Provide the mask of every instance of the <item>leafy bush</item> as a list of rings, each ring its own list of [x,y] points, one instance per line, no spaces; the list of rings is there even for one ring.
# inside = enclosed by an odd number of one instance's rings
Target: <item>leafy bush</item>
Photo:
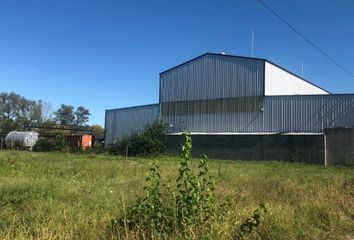
[[[104,153],[106,151],[104,147],[104,144],[102,142],[96,141],[91,149],[93,152],[98,154],[100,153]]]
[[[34,147],[34,151],[44,152],[53,151],[63,151],[66,145],[66,142],[65,137],[63,134],[59,134],[53,139],[41,138],[37,141]]]
[[[57,151],[63,151],[66,145],[66,140],[64,135],[63,134],[60,134],[56,135],[56,136],[54,140],[54,150]]]
[[[160,154],[165,152],[166,148],[166,139],[165,135],[166,131],[166,125],[159,121],[154,122],[146,125],[141,133],[134,133],[121,139],[116,145],[109,150],[112,153],[116,154],[120,154],[132,156],[148,156]]]
[[[254,229],[258,227],[266,214],[268,210],[268,205],[266,204],[260,204],[258,208],[253,212],[252,216],[245,221],[237,228],[235,230],[233,235],[233,239],[237,240],[241,240],[245,238],[245,236],[246,236],[252,232],[253,230]]]
[[[214,177],[209,174],[206,158],[200,160],[198,167],[198,171],[193,171],[191,161],[192,140],[189,134],[184,134],[184,142],[182,146],[181,159],[178,166],[178,175],[176,179],[176,188],[173,192],[168,185],[163,190],[161,187],[161,177],[159,173],[159,167],[156,161],[152,163],[146,178],[146,186],[144,187],[145,197],[137,199],[135,203],[128,208],[123,217],[111,220],[111,233],[117,233],[133,231],[135,236],[142,239],[154,239],[158,237],[163,239],[167,239],[174,235],[184,239],[191,239],[198,235],[203,236],[203,239],[212,239],[220,233],[218,226],[223,225],[227,217],[232,204],[228,197],[223,204],[216,204],[214,190],[215,190]],[[248,219],[240,226],[232,229],[228,235],[234,239],[242,239],[261,223],[261,217],[267,210],[266,205],[261,205],[260,208],[254,211],[252,216]],[[118,236],[118,238],[123,238],[123,236]]]
[[[34,147],[34,151],[42,152],[53,151],[54,151],[54,142],[51,140],[44,138],[40,138],[36,143]]]

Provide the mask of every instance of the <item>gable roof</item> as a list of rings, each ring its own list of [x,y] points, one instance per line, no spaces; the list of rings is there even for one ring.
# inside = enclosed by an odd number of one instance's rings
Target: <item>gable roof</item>
[[[208,55],[219,56],[227,57],[238,58],[254,60],[258,60],[267,61],[266,59],[258,58],[254,58],[242,56],[231,55],[215,53],[206,53],[192,59],[175,66],[168,69],[162,72],[159,73],[162,74],[174,69],[180,67],[196,60],[204,57]]]
[[[216,56],[227,57],[242,59],[256,60],[260,60],[266,62],[267,62],[279,68],[296,77],[330,94],[332,94],[330,92],[319,86],[303,78],[281,66],[267,59],[262,58],[258,58],[242,56],[231,55],[218,53],[213,53],[207,52],[209,53],[205,53],[192,59],[175,66],[168,69],[162,72],[160,72],[160,75],[177,68],[187,64],[196,60],[204,57],[208,55]]]

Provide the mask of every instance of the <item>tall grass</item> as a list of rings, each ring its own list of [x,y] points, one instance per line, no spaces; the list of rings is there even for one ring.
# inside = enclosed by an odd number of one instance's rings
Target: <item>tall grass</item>
[[[151,159],[135,158],[125,159],[117,156],[55,153],[42,153],[15,151],[0,151],[0,239],[110,239],[114,236],[109,227],[111,219],[121,216],[126,209],[138,196],[142,196],[144,181]],[[224,232],[240,224],[251,215],[260,202],[268,202],[269,212],[264,222],[249,238],[254,239],[354,239],[354,169],[343,167],[326,167],[315,165],[269,161],[231,161],[209,160],[209,170],[216,178],[216,199],[221,202],[225,201],[226,196],[231,196],[235,203],[230,213],[232,220],[217,226]],[[177,157],[163,156],[156,158],[160,164],[161,178],[164,184],[172,184],[176,178],[177,168]],[[128,231],[123,234],[128,239],[138,239],[134,234]],[[213,238],[228,239],[230,235],[221,234]],[[199,235],[194,238],[203,238]],[[181,237],[175,236],[175,240]]]

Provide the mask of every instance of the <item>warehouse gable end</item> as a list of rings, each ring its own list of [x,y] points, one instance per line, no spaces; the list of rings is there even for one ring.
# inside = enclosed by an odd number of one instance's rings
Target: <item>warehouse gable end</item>
[[[184,98],[188,98],[193,92],[193,88],[198,86],[198,82],[203,81],[204,85],[208,85],[214,91],[218,91],[218,85],[226,85],[222,82],[226,77],[227,83],[227,87],[236,88],[240,89],[236,95],[248,96],[255,95],[259,95],[258,87],[263,89],[263,96],[290,95],[313,95],[330,94],[330,92],[293,73],[282,67],[264,58],[255,58],[240,56],[211,53],[206,53],[197,57],[169,69],[160,73],[160,102],[169,101],[166,96],[171,94],[164,89],[170,85],[177,88],[182,85],[184,92]],[[202,99],[207,94],[209,99],[211,97],[207,90],[202,88],[198,91],[198,96],[191,100]],[[257,76],[264,81],[258,81],[256,89],[255,82],[249,80]],[[227,95],[230,89],[223,89],[225,97],[234,97],[232,93]],[[236,81],[239,85],[235,84],[231,85],[229,76],[232,76],[232,81]],[[251,93],[246,92],[252,89],[255,91]],[[215,84],[211,78],[218,80]],[[263,76],[258,76],[259,73],[263,73]],[[179,81],[175,84],[174,80]],[[234,71],[231,70],[234,66]],[[258,65],[263,64],[263,66]]]
[[[212,99],[235,98],[239,97],[264,96],[264,60],[260,59],[208,53],[191,60],[168,70],[160,74],[160,102],[192,101]]]

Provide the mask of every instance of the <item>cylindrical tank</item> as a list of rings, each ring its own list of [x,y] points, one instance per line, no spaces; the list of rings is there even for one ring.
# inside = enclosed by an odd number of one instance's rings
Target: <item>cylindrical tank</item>
[[[34,145],[35,145],[38,139],[38,133],[33,131],[23,132],[13,131],[9,133],[8,133],[5,139],[5,143],[7,148],[14,148],[29,149],[31,152]]]

